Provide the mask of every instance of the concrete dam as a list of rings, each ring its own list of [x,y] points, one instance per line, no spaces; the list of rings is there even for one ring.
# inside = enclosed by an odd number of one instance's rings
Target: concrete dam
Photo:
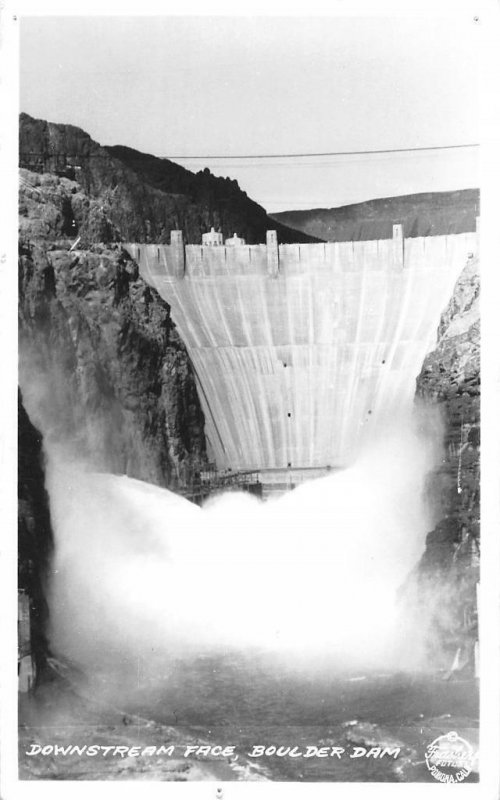
[[[478,232],[405,239],[401,225],[393,225],[393,239],[331,243],[278,245],[276,233],[268,230],[266,244],[247,245],[235,237],[224,245],[220,241],[186,246],[181,231],[172,231],[170,245],[126,244],[127,250],[138,264],[141,275],[171,307],[172,317],[191,357],[205,418],[209,455],[220,471],[259,472],[262,484],[290,484],[351,464],[371,431],[412,398],[424,356],[435,343],[438,323],[460,272],[478,248]]]

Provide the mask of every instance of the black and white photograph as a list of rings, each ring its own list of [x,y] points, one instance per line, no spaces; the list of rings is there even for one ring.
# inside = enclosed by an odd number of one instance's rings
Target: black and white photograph
[[[180,784],[196,783],[201,797],[230,799],[250,781],[256,798],[272,785],[283,793],[399,786],[474,784],[477,798],[494,766],[485,756],[484,713],[492,721],[498,688],[484,701],[484,669],[495,670],[495,649],[484,606],[493,606],[486,571],[497,566],[482,551],[498,533],[481,512],[482,450],[485,434],[481,388],[485,354],[480,297],[496,262],[483,255],[484,98],[485,4],[465,3],[443,13],[383,13],[374,7],[356,15],[337,3],[335,13],[165,12],[11,13],[18,57],[15,110],[17,222],[17,327],[7,345],[15,362],[17,415],[17,533],[13,525],[10,585],[17,581],[17,683],[8,694],[15,711],[16,763],[4,754],[4,770],[15,774],[16,792],[5,791],[6,800],[79,783],[100,795],[159,784],[175,798]]]

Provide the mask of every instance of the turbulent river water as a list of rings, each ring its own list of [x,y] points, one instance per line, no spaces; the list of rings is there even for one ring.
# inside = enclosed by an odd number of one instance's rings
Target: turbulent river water
[[[277,663],[263,652],[232,652],[170,659],[150,651],[138,658],[117,660],[113,651],[108,654],[110,668],[88,676],[75,670],[68,686],[65,680],[47,685],[32,698],[22,698],[20,713],[21,731],[19,755],[22,778],[67,780],[146,779],[155,780],[256,780],[314,782],[433,782],[425,761],[425,750],[439,736],[455,730],[478,750],[478,689],[475,680],[444,680],[444,675],[409,672],[340,672],[326,663],[319,669],[299,669],[296,664]],[[175,758],[114,759],[26,756],[34,743],[67,745],[175,746]],[[231,758],[182,757],[186,746],[233,747]],[[477,765],[466,781],[477,781]],[[340,757],[330,755],[334,747],[343,751]],[[328,756],[318,757],[319,748]]]
[[[473,743],[477,740],[478,712],[478,690],[474,680],[443,680],[442,675],[404,672],[390,673],[371,672],[341,673],[329,666],[314,670],[272,663],[266,655],[231,653],[175,660],[164,666],[162,682],[158,683],[161,668],[159,661],[155,666],[154,692],[143,669],[144,663],[129,664],[120,679],[122,690],[126,687],[127,709],[174,727],[213,745],[234,745],[240,764],[250,764],[250,774],[259,774],[272,780],[313,781],[433,781],[424,762],[425,749],[438,735],[456,729]],[[351,757],[354,752],[373,747],[400,746],[398,757]],[[271,755],[250,756],[254,746],[297,747],[298,757]],[[342,747],[346,752],[339,757],[304,757],[308,747]],[[150,667],[156,661],[152,652]]]
[[[422,429],[407,417],[381,435],[350,469],[303,486],[277,501],[261,502],[242,493],[216,498],[201,509],[165,490],[123,477],[96,474],[53,457],[49,460],[48,481],[56,542],[50,590],[50,638],[52,651],[81,670],[80,688],[97,703],[166,725],[177,742],[196,739],[209,745],[236,746],[228,767],[239,778],[304,781],[357,781],[432,780],[424,760],[425,748],[439,735],[453,729],[473,740],[477,738],[478,697],[474,680],[449,680],[426,672],[415,622],[410,627],[398,618],[397,592],[420,555],[433,518],[423,495],[426,477],[439,455],[438,436],[422,437]],[[352,748],[398,748],[398,757],[351,757]],[[258,757],[249,756],[254,746],[296,748],[297,757],[270,752]],[[343,756],[305,757],[307,747],[344,748]]]

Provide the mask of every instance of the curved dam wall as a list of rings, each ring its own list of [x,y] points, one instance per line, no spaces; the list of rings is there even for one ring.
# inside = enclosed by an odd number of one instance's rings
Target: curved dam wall
[[[347,467],[355,458],[361,445],[383,418],[394,414],[414,397],[415,381],[426,353],[433,346],[440,317],[466,260],[477,252],[477,233],[405,239],[400,225],[395,225],[393,239],[386,240],[277,246],[276,234],[270,231],[264,245],[212,246],[184,245],[179,230],[172,233],[171,245],[128,244],[127,250],[139,265],[141,275],[170,304],[172,317],[192,359],[206,421],[206,434],[217,468],[224,470],[311,470]]]

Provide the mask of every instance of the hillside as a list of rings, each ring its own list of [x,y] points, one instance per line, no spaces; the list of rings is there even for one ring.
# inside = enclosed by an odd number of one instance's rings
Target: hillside
[[[475,230],[476,218],[479,214],[479,189],[466,189],[457,191],[425,193],[377,199],[335,208],[286,211],[271,215],[274,220],[307,234],[329,241],[369,240],[391,238],[393,223],[403,223],[406,237],[412,237],[458,233]]]
[[[80,128],[35,119],[24,113],[20,117],[19,148],[20,167],[39,173],[49,173],[77,181],[91,201],[97,201],[98,207],[94,210],[95,236],[89,227],[86,232],[89,243],[119,241],[169,242],[171,229],[183,228],[187,243],[201,243],[201,234],[213,226],[230,237],[235,231],[250,243],[264,242],[267,229],[277,229],[280,242],[302,242],[315,241],[309,235],[292,230],[270,218],[262,207],[249,198],[235,180],[213,176],[208,169],[195,174],[174,163],[124,147],[102,147]],[[105,231],[100,223],[100,216],[105,216],[111,224]],[[71,233],[78,233],[78,221],[74,218]]]

